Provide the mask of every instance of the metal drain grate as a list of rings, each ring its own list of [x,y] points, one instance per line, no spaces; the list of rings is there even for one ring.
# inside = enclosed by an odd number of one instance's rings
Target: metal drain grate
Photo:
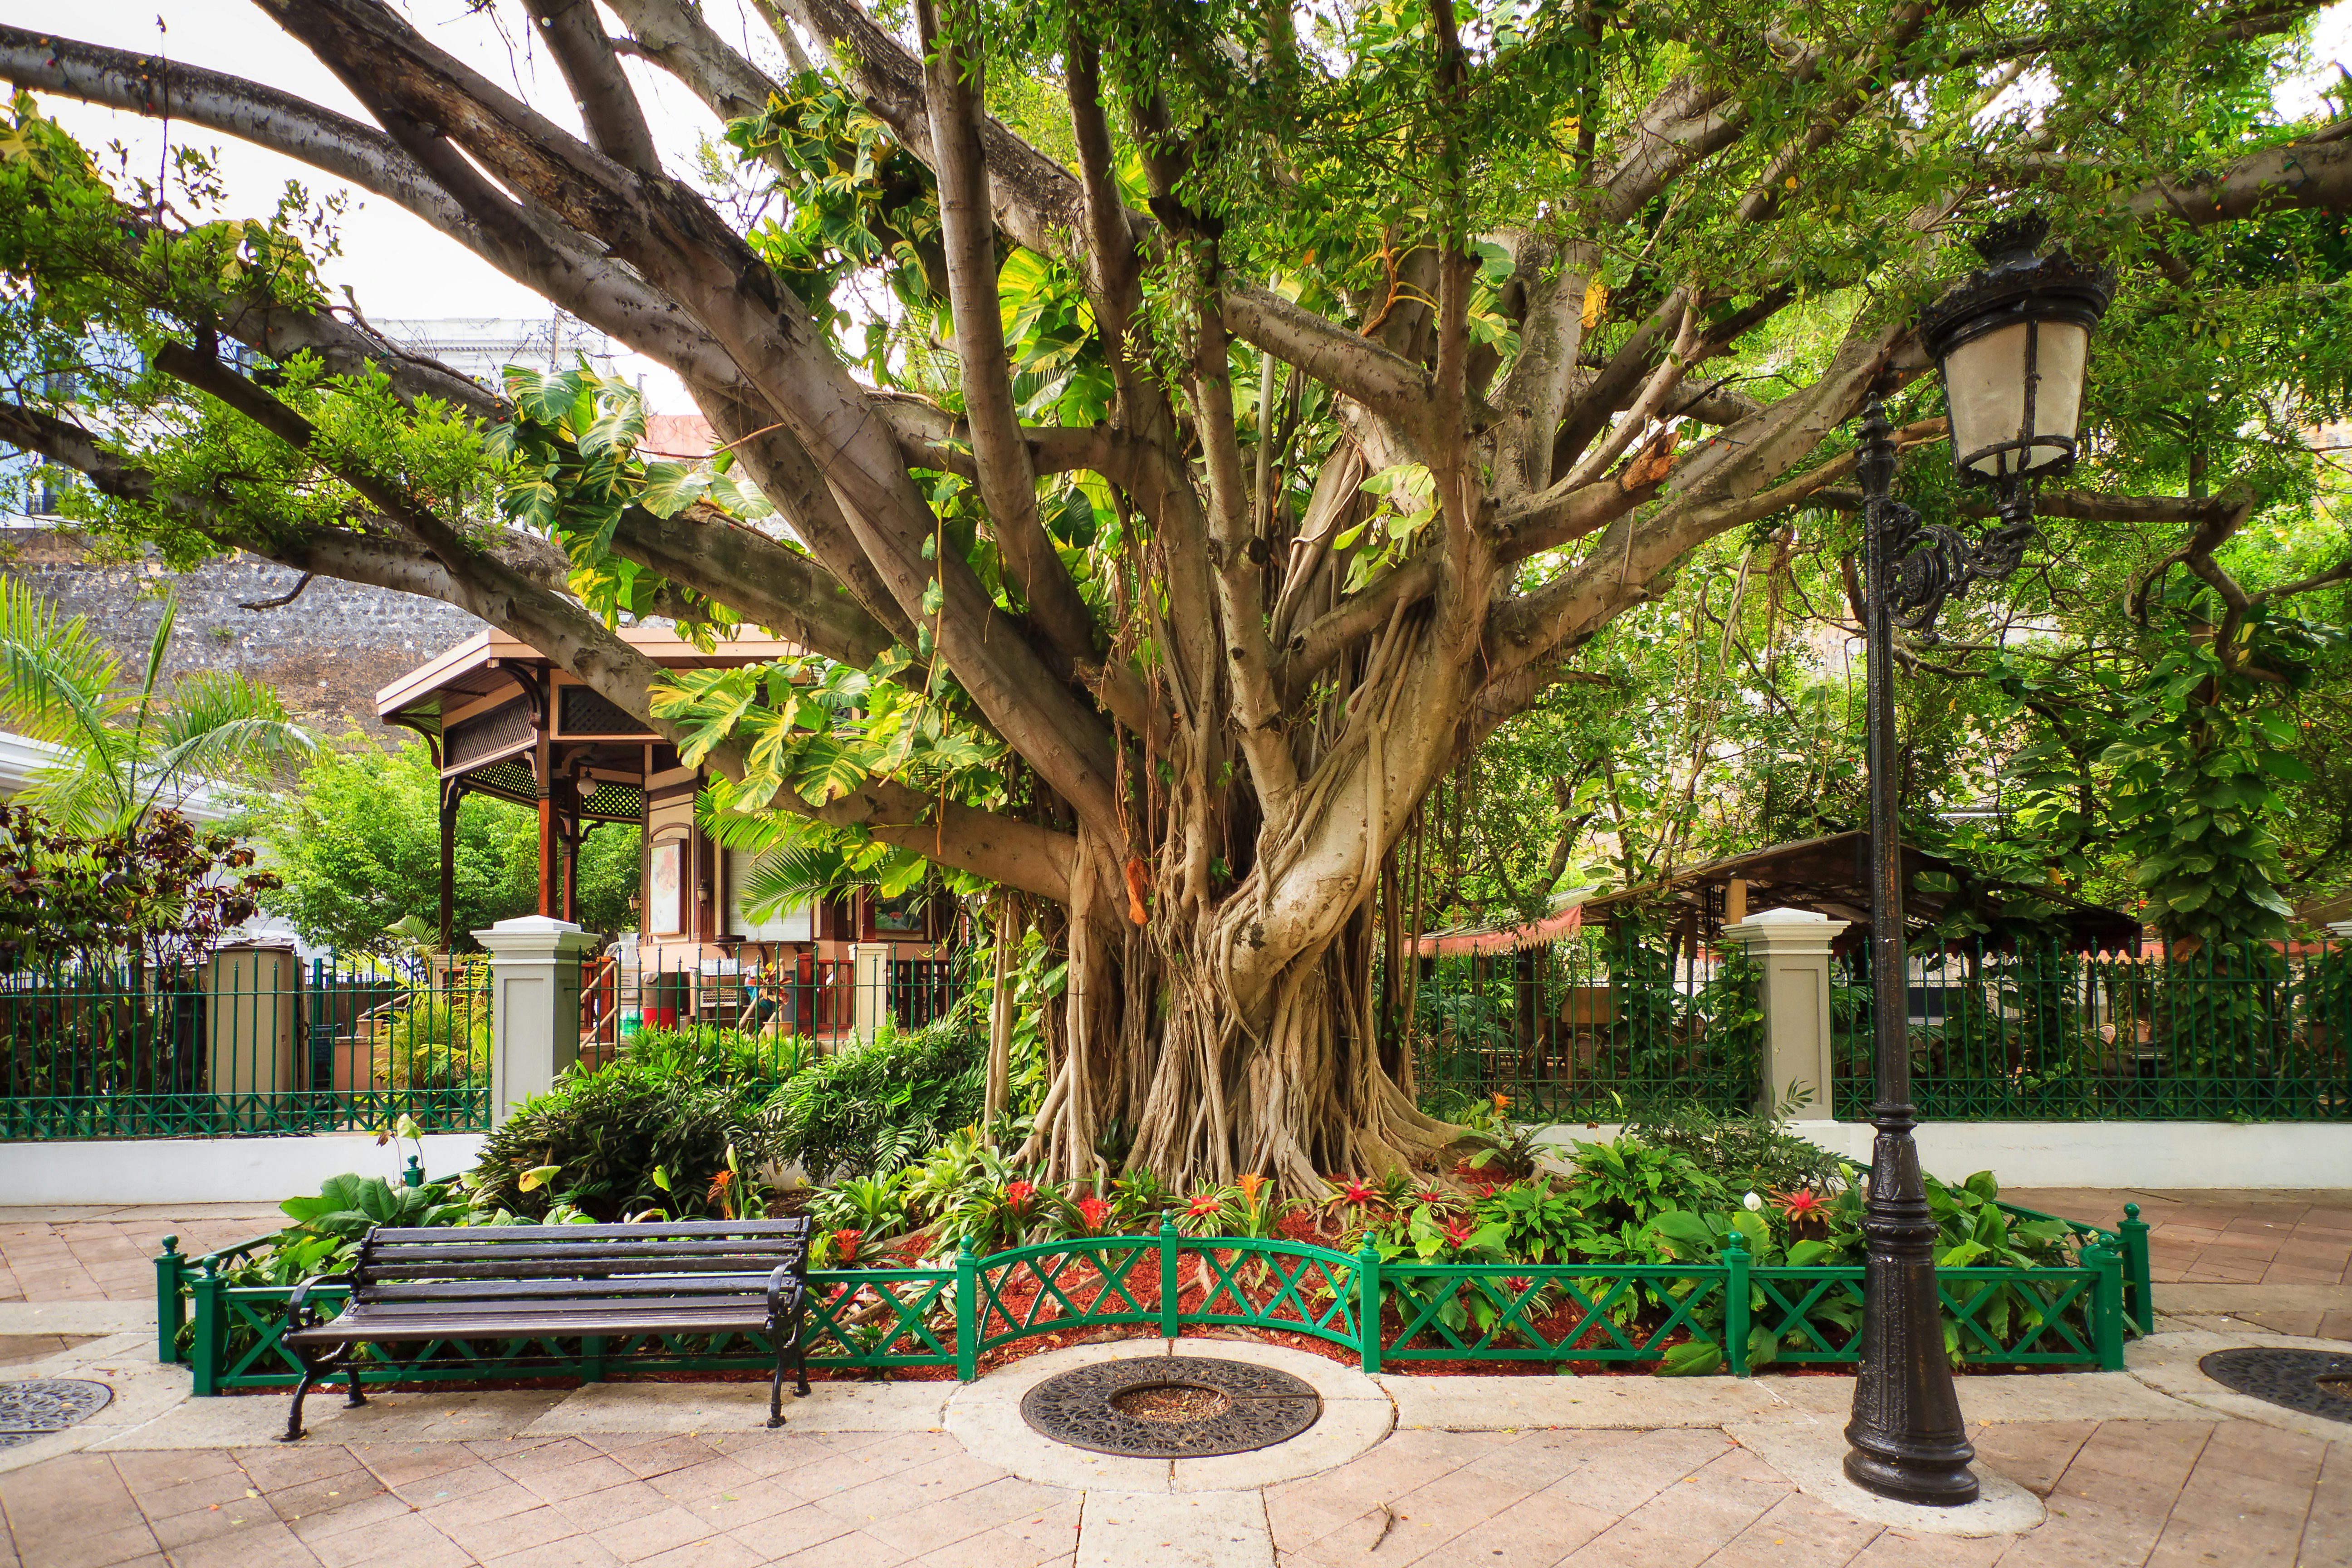
[[[64,1430],[97,1413],[110,1403],[113,1393],[107,1384],[91,1381],[43,1379],[0,1383],[0,1449],[20,1446],[52,1433]]]
[[[1248,1363],[1211,1358],[1143,1356],[1089,1365],[1049,1378],[1030,1390],[1022,1401],[1022,1415],[1030,1427],[1060,1442],[1104,1454],[1154,1458],[1200,1458],[1250,1451],[1288,1439],[1311,1426],[1322,1413],[1319,1396],[1309,1384],[1286,1373]],[[1188,1391],[1192,1399],[1179,1394],[1126,1401],[1136,1413],[1120,1407],[1122,1397],[1146,1390]]]
[[[2352,1353],[2269,1348],[2245,1348],[2215,1352],[2200,1360],[2201,1372],[2231,1390],[2293,1410],[2352,1424]]]

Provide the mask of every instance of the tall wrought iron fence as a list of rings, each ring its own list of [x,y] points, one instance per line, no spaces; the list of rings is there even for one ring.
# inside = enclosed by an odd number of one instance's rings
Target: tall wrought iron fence
[[[1913,1097],[1922,1116],[1933,1120],[2210,1120],[2352,1121],[2352,951],[2340,942],[2247,944],[2183,956],[2089,956],[2052,949],[1950,952],[1914,958],[1907,999]],[[1833,972],[1832,1012],[1837,1016],[1833,1108],[1839,1118],[1865,1119],[1871,1096],[1870,992],[1866,959],[1856,956]]]
[[[489,1126],[490,994],[482,963],[429,965],[349,964],[325,959],[304,965],[288,950],[225,949],[194,968],[155,973],[129,968],[0,976],[0,1141],[287,1133],[380,1129],[408,1114],[424,1131],[480,1131]]]
[[[1693,1099],[1723,1111],[1751,1108],[1760,1093],[1763,1037],[1755,967],[1740,952],[1721,952],[1626,931],[1591,931],[1565,942],[1502,952],[1440,952],[1405,959],[1412,970],[1396,985],[1381,985],[1388,1037],[1412,1056],[1420,1093],[1432,1100],[1507,1095],[1514,1121],[1616,1120],[1623,1110]]]

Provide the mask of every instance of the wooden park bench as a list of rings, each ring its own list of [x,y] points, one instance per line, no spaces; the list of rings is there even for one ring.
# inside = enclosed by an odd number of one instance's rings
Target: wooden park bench
[[[769,1427],[782,1426],[782,1391],[788,1357],[796,1372],[795,1395],[808,1394],[803,1330],[810,1221],[799,1219],[635,1224],[373,1229],[349,1271],[305,1279],[291,1295],[284,1342],[302,1365],[283,1442],[300,1439],[303,1400],[315,1382],[348,1371],[350,1406],[364,1405],[353,1347],[369,1342],[754,1331],[768,1335],[775,1352]],[[348,1283],[350,1298],[340,1316],[320,1322],[305,1300],[314,1287]]]

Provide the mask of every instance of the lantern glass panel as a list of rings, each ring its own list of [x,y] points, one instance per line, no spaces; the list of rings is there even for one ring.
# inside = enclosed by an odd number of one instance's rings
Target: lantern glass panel
[[[2088,343],[2087,329],[2071,322],[2023,320],[1988,331],[1950,350],[1944,362],[1944,375],[1955,451],[1965,460],[1989,447],[2036,437],[2030,447],[2009,446],[1967,461],[1971,471],[1987,479],[2041,471],[2062,464],[2070,455],[2066,445],[2076,435]],[[2028,343],[2033,343],[2037,381],[2031,433],[2024,429]]]

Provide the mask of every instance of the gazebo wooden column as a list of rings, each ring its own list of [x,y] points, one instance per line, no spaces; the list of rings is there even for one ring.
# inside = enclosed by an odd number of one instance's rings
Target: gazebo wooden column
[[[442,952],[450,952],[454,921],[454,840],[459,806],[466,789],[461,778],[451,778],[442,781],[438,811],[439,855],[438,878],[439,910],[439,946]]]

